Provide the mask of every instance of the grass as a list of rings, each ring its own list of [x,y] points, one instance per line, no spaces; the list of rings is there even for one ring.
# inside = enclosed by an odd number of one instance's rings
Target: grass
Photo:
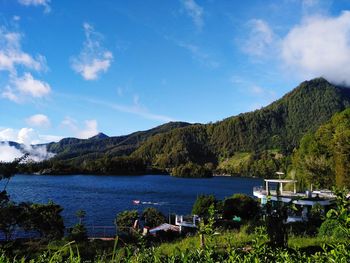
[[[218,231],[211,239],[211,244],[220,249],[233,248],[238,248],[243,247],[251,243],[256,236],[252,234],[248,234],[244,231],[226,231],[219,233]],[[200,248],[200,239],[198,234],[194,236],[188,237],[181,240],[169,243],[164,243],[159,246],[155,249],[159,254],[164,255],[172,255],[175,251],[184,252],[191,250]]]

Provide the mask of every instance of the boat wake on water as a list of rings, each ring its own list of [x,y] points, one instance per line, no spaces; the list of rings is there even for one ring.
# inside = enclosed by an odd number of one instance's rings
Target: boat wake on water
[[[131,202],[135,205],[152,205],[159,206],[167,204],[167,202],[156,202],[146,201],[134,200]]]

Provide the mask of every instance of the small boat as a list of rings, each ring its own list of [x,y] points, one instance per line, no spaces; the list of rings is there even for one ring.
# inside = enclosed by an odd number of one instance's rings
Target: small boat
[[[134,205],[139,205],[140,204],[140,200],[134,200],[132,201]]]

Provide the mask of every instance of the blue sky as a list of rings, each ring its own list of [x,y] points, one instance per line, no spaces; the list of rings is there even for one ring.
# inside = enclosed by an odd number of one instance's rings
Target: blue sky
[[[57,140],[62,137],[88,138],[98,132],[113,136],[151,128],[169,121],[214,122],[230,116],[260,108],[279,98],[305,79],[322,76],[337,84],[349,84],[350,73],[350,0],[262,0],[258,1],[180,0],[121,1],[103,0],[0,0],[0,139],[16,141],[29,144]]]

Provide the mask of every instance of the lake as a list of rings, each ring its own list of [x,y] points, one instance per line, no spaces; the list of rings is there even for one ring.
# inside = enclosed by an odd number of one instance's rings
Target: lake
[[[262,185],[262,179],[229,177],[219,177],[200,179],[179,178],[163,175],[127,176],[80,175],[58,176],[26,175],[17,175],[11,179],[7,189],[12,199],[19,202],[26,201],[42,203],[47,203],[50,199],[64,208],[63,215],[66,226],[72,226],[78,221],[74,213],[80,209],[85,210],[87,214],[85,220],[86,225],[112,225],[116,214],[124,210],[135,209],[141,211],[146,207],[152,206],[157,208],[167,215],[168,213],[187,214],[191,212],[192,206],[198,195],[203,194],[214,194],[216,198],[221,199],[228,197],[235,193],[243,193],[248,195],[252,195],[252,191],[254,186]],[[141,205],[134,205],[132,200],[141,200]]]

